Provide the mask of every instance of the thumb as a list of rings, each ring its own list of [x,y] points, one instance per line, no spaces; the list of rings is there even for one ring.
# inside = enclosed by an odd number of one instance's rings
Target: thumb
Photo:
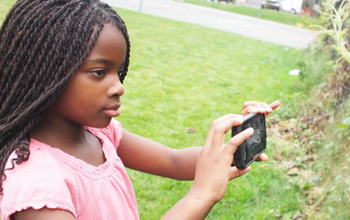
[[[273,109],[276,109],[280,104],[281,103],[277,100],[268,105]]]
[[[244,175],[244,174],[249,172],[251,169],[251,168],[249,165],[247,168],[243,169],[236,169],[238,168],[234,166],[232,167],[231,168],[231,175],[230,180],[231,180],[240,176]]]

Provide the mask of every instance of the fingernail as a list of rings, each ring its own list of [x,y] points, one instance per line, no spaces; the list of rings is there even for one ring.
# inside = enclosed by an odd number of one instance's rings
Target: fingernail
[[[250,133],[254,133],[254,129],[251,127],[249,128],[248,129]]]

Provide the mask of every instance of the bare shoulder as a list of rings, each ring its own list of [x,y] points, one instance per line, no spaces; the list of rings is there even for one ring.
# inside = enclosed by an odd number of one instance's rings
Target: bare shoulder
[[[74,216],[69,212],[64,210],[52,209],[44,208],[39,210],[29,209],[19,212],[16,213],[11,217],[15,220],[75,220]]]

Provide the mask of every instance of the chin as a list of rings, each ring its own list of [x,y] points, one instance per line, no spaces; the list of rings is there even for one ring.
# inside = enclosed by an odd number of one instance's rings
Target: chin
[[[99,128],[103,128],[108,126],[111,122],[112,118],[104,118],[103,120],[99,120],[95,122],[87,124],[87,126],[92,127]]]

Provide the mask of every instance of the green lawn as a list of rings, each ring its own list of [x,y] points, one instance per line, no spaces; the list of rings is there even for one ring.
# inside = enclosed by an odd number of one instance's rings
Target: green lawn
[[[274,21],[290,25],[302,27],[307,27],[311,25],[321,24],[321,20],[317,18],[312,17],[303,15],[293,14],[286,12],[279,12],[275,10],[267,9],[262,9],[262,10],[250,7],[240,5],[228,4],[224,4],[215,2],[211,2],[203,0],[184,0],[184,2],[213,8],[226,11],[258,18]]]
[[[300,51],[254,40],[215,30],[118,9],[128,27],[132,45],[131,64],[129,74],[125,81],[126,93],[122,99],[123,105],[120,120],[126,129],[175,148],[182,148],[203,144],[209,124],[218,117],[228,113],[240,113],[242,103],[247,100],[255,100],[271,102],[291,93],[293,85],[297,78],[287,75],[288,71],[296,67],[300,57]],[[224,200],[216,205],[207,219],[223,220],[236,219],[246,220],[281,219],[290,219],[298,211],[303,200],[294,184],[288,181],[283,169],[271,158],[270,162],[253,164],[253,171],[243,177],[231,182]],[[192,182],[180,182],[128,170],[134,185],[142,219],[158,219],[163,214],[186,193]],[[14,0],[2,0],[0,4],[0,13],[1,17]],[[267,153],[272,155],[275,145],[269,143]],[[193,129],[195,133],[187,133],[188,129]]]
[[[296,67],[300,52],[296,50],[245,38],[215,30],[140,14],[123,10],[119,10],[128,25],[132,44],[132,54],[130,71],[125,83],[126,93],[123,99],[122,114],[120,118],[125,128],[139,134],[173,147],[180,148],[203,144],[209,124],[213,120],[222,115],[230,112],[239,113],[243,102],[247,100],[257,100],[269,102],[283,97],[291,92],[293,84],[297,78],[287,75],[288,71]],[[254,171],[247,175],[231,183],[224,200],[214,208],[208,219],[257,219],[278,219],[279,213],[287,218],[293,216],[298,209],[301,202],[295,186],[287,181],[284,173],[274,160],[264,164],[253,164]],[[187,192],[191,182],[178,182],[141,173],[129,171],[134,184],[139,205],[142,219],[157,219]],[[190,135],[187,131],[194,128],[195,133]],[[273,150],[271,145],[268,154]]]
[[[1,0],[0,5],[0,24],[2,24],[2,22],[5,18],[9,9],[13,4],[16,1],[12,0]]]

